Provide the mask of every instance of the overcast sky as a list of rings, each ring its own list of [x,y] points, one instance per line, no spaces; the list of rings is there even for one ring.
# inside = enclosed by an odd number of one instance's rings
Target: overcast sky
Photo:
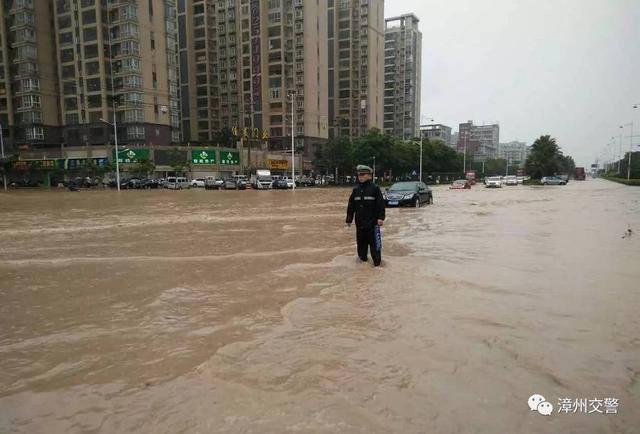
[[[596,158],[604,156],[603,150],[614,135],[616,154],[621,124],[635,121],[636,144],[640,144],[640,109],[632,109],[633,104],[640,103],[640,0],[392,0],[385,2],[385,17],[414,12],[418,16],[423,39],[421,114],[423,118],[430,117],[458,131],[458,123],[473,119],[476,124],[500,122],[500,142],[519,140],[530,144],[540,135],[549,134],[556,139],[565,154],[572,155],[578,165],[590,165]],[[629,147],[630,127],[624,129],[623,152]]]

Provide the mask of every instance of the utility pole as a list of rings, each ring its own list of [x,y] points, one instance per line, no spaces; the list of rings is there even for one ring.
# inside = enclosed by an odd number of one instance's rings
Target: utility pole
[[[293,181],[292,191],[294,191],[296,186],[295,183],[295,92],[293,89],[290,94],[291,100],[291,134],[292,140],[291,138],[292,166],[292,183]]]
[[[621,157],[622,149],[622,136],[620,133],[619,151],[616,158],[617,160],[617,173],[619,177],[621,170],[621,163],[622,155]],[[615,148],[615,137],[613,136],[612,135],[611,140],[613,141],[613,145]],[[615,149],[614,152],[615,154]]]

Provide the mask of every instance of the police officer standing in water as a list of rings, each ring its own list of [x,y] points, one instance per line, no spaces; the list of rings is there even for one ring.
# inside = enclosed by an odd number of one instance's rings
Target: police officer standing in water
[[[356,169],[358,177],[358,184],[353,190],[349,199],[347,211],[346,223],[349,227],[353,221],[355,213],[357,248],[359,258],[363,261],[367,261],[367,251],[370,249],[374,264],[374,266],[379,266],[381,262],[381,242],[379,230],[384,223],[385,215],[385,204],[382,193],[379,187],[372,182],[372,169],[364,165],[358,165]]]

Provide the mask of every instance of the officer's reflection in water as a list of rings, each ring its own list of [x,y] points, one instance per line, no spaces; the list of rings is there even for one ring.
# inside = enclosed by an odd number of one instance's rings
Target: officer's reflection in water
[[[383,225],[385,217],[385,205],[383,196],[379,187],[372,182],[372,169],[364,165],[358,165],[356,170],[358,175],[358,183],[351,193],[348,204],[346,222],[349,227],[352,223],[355,215],[357,248],[359,258],[363,261],[367,261],[367,251],[370,249],[374,264],[374,266],[379,266],[381,262],[381,241],[379,229]]]

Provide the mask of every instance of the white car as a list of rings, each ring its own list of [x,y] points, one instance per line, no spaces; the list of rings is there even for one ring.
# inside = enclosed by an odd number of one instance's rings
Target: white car
[[[178,190],[187,189],[191,188],[191,184],[189,182],[186,177],[168,177],[165,185],[164,188]]]
[[[200,187],[204,188],[205,186],[205,179],[203,178],[196,178],[191,181],[191,186],[195,188]]]
[[[502,181],[501,177],[497,176],[492,176],[494,177],[487,177],[485,180],[485,187],[490,188],[501,188],[502,186]]]
[[[505,177],[505,184],[508,186],[516,186],[518,185],[518,181],[516,176],[512,175],[510,175]]]
[[[292,189],[293,189],[294,185],[293,180],[287,177],[280,178],[287,182],[287,188]]]

